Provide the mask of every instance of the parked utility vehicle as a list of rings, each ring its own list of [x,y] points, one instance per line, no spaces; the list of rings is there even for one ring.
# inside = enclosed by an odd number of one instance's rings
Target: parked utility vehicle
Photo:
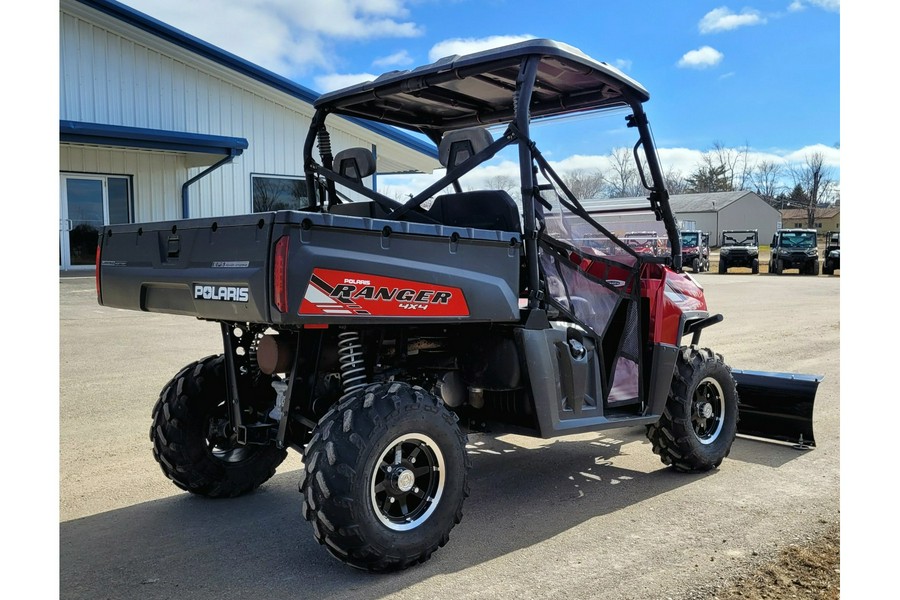
[[[753,274],[759,274],[759,261],[758,230],[726,230],[722,232],[719,253],[718,274],[726,274],[729,268],[738,267],[750,268]]]
[[[823,260],[822,273],[826,275],[833,275],[836,270],[840,270],[840,232],[827,232],[825,235],[825,246],[823,254]]]
[[[785,441],[812,441],[812,403],[819,378],[732,371],[720,355],[699,345],[702,330],[723,320],[709,311],[701,286],[681,272],[681,241],[643,107],[649,93],[631,78],[569,46],[546,40],[534,40],[398,72],[320,97],[303,149],[310,204],[303,210],[105,227],[97,254],[97,293],[103,306],[186,315],[219,323],[225,352],[187,365],[163,388],[152,414],[152,449],[165,475],[184,490],[211,497],[235,496],[254,489],[273,475],[289,447],[304,454],[302,513],[327,551],[347,564],[372,571],[397,570],[425,560],[447,542],[469,492],[465,423],[491,423],[543,438],[612,428],[642,426],[662,462],[680,471],[703,472],[720,466],[739,430]],[[638,252],[585,210],[539,149],[531,121],[564,115],[625,110],[625,124],[636,133],[637,168],[648,193],[643,220],[651,213],[663,225],[673,252],[665,258]],[[342,118],[367,119],[426,135],[447,172],[403,204],[363,184],[378,168],[369,148],[332,149],[328,124]],[[463,189],[461,179],[507,148],[519,163],[520,200],[499,189]],[[618,231],[628,231],[620,213],[611,219]]]
[[[787,269],[797,269],[800,275],[819,275],[819,261],[817,235],[816,229],[780,229],[773,235],[769,265],[769,272],[780,275]]]
[[[685,267],[690,266],[694,273],[704,272],[709,270],[710,263],[709,258],[710,251],[709,246],[709,233],[701,231],[689,230],[681,230],[682,257],[682,265]]]

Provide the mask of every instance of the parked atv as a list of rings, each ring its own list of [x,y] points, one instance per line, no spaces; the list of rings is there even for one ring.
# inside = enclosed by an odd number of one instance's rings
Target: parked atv
[[[829,275],[833,275],[836,270],[840,270],[840,232],[827,232],[825,235],[825,246],[823,254],[824,258],[822,269],[822,274]]]
[[[738,267],[750,268],[753,274],[759,274],[759,259],[758,234],[757,230],[724,230],[722,234],[719,253],[718,274],[726,274],[729,268]]]
[[[769,273],[782,275],[785,270],[798,269],[799,274],[814,275],[819,275],[819,259],[817,241],[817,232],[813,229],[780,229],[773,235],[769,265]]]
[[[709,233],[691,230],[681,230],[682,256],[682,262],[683,266],[690,266],[694,273],[704,272],[709,270],[710,264],[709,256],[710,252],[709,245]]]
[[[732,370],[718,353],[700,345],[701,332],[723,319],[709,310],[702,288],[682,270],[681,240],[644,108],[649,93],[633,79],[569,46],[548,40],[531,40],[380,77],[318,98],[303,151],[310,205],[303,210],[111,226],[103,229],[97,255],[97,299],[103,306],[197,317],[218,324],[224,352],[186,365],[163,389],[152,412],[151,442],[162,472],[184,491],[211,497],[231,497],[253,490],[271,477],[290,448],[303,454],[302,513],[317,540],[339,561],[370,571],[398,570],[428,560],[460,521],[469,491],[466,425],[478,422],[543,438],[641,425],[661,462],[678,471],[703,473],[721,466],[738,432],[812,445],[812,403],[820,377]],[[590,215],[544,156],[531,122],[578,114],[619,115],[626,110],[625,124],[636,134],[635,166],[647,191],[646,204],[628,215],[659,223],[672,252],[665,256],[640,252],[612,232],[625,230],[615,202]],[[347,118],[410,130],[431,140],[445,173],[402,204],[364,184],[378,167],[369,147],[333,149],[328,124]],[[518,160],[521,198],[502,190],[473,188],[468,173],[505,152]]]
[[[634,231],[625,234],[623,241],[637,253],[650,256],[668,256],[670,252],[668,241],[664,235],[654,231]]]

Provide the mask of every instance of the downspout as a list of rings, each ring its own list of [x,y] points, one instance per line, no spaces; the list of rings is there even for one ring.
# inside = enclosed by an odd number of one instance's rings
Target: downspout
[[[186,219],[190,217],[189,210],[188,187],[200,179],[222,166],[233,161],[237,156],[241,154],[241,150],[229,149],[229,153],[226,157],[185,182],[182,186],[182,218]]]

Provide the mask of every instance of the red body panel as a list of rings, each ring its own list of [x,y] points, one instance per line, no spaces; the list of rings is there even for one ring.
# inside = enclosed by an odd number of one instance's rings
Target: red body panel
[[[679,346],[681,337],[682,316],[685,312],[700,311],[708,311],[702,288],[688,275],[676,273],[670,269],[659,265],[648,264],[644,266],[641,276],[642,296],[650,300],[650,342]]]

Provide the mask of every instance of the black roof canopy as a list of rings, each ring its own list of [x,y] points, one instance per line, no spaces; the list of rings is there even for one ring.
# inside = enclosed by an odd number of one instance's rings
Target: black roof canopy
[[[539,59],[531,107],[531,118],[538,118],[599,109],[620,107],[649,99],[649,94],[640,84],[608,64],[594,60],[572,46],[546,39],[536,39],[463,56],[454,55],[412,70],[388,72],[376,79],[322,95],[315,103],[315,107],[339,114],[370,119],[408,129],[436,133],[478,125],[491,125],[513,120],[516,83],[524,59],[532,57]]]

